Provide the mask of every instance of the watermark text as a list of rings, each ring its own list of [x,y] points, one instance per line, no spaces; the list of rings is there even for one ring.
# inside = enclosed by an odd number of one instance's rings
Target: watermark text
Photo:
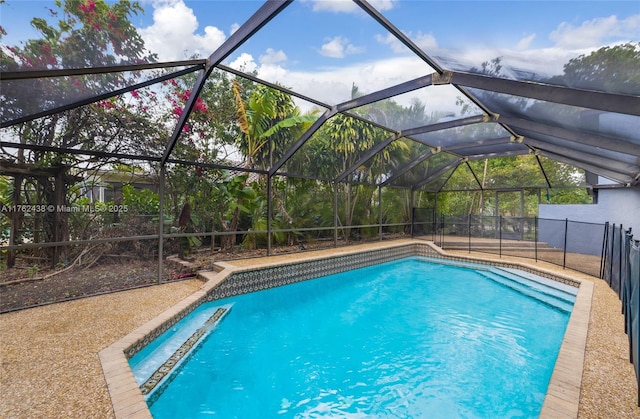
[[[52,205],[40,204],[36,205],[20,204],[14,205],[3,205],[0,209],[2,213],[14,213],[18,212],[25,213],[96,213],[124,213],[128,212],[128,205]]]

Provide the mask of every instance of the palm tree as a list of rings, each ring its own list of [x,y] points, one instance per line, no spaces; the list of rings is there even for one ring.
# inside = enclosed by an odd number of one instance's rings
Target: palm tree
[[[275,89],[260,85],[251,95],[247,103],[243,98],[240,84],[234,80],[232,85],[237,111],[237,121],[241,131],[236,144],[238,148],[245,158],[243,167],[246,169],[267,168],[273,164],[274,154],[283,150],[291,138],[296,138],[318,118],[314,113],[302,115],[290,96]],[[237,195],[235,206],[230,224],[223,227],[229,231],[236,231],[239,223],[243,200],[246,193]],[[246,189],[249,182],[249,177],[244,177],[238,190],[242,191]],[[228,248],[235,240],[235,236],[227,236],[232,238],[226,243]]]

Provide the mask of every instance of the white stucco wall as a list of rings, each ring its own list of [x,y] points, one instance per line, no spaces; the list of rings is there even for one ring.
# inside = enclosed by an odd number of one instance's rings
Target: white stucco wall
[[[640,236],[640,188],[636,187],[635,188],[615,189],[600,189],[598,192],[598,203],[585,205],[561,205],[543,204],[539,205],[539,218],[562,219],[568,218],[569,220],[596,223],[602,223],[609,222],[618,225],[622,224],[625,228],[632,227],[635,234]]]
[[[539,240],[550,244],[555,247],[563,247],[564,231],[556,222],[545,222],[544,219],[559,220],[566,219],[577,222],[603,224],[607,222],[618,225],[622,224],[625,230],[631,227],[635,238],[640,238],[640,187],[625,189],[599,189],[598,194],[598,203],[585,205],[559,205],[543,204],[539,205]],[[601,243],[601,237],[598,237],[600,229],[586,225],[582,228],[573,224],[567,247],[574,247],[573,251],[590,254],[598,254]]]

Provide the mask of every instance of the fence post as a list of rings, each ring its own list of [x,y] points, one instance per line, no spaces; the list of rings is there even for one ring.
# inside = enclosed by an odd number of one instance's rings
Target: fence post
[[[267,175],[267,221],[266,228],[267,226],[267,256],[272,256],[272,226],[271,221],[273,216],[272,183],[272,177],[269,175]]]
[[[158,249],[158,284],[162,284],[163,273],[164,243],[164,211],[163,209],[165,194],[164,186],[166,174],[166,169],[164,164],[161,164],[160,171],[159,196],[159,207],[158,211],[159,219],[159,229],[158,234],[159,238]]]
[[[436,245],[437,229],[438,229],[437,222],[437,210],[434,208],[432,215],[432,240]]]
[[[563,269],[567,268],[566,267],[566,263],[567,245],[568,225],[568,218],[565,218],[565,227],[564,240],[563,259]]]
[[[334,209],[333,207],[334,213],[334,247],[338,247],[338,192],[338,184],[334,182]]]
[[[538,259],[538,247],[537,245],[539,236],[538,235],[538,217],[534,215],[534,244],[535,260],[537,263]]]
[[[622,285],[622,276],[623,268],[622,270],[623,258],[623,253],[624,249],[623,244],[624,244],[625,232],[622,224],[620,224],[620,232],[619,259],[619,263],[618,267],[619,271],[618,278],[618,291],[617,291],[619,298],[620,296]]]
[[[611,243],[611,250],[609,260],[610,261],[609,266],[609,280],[607,281],[610,286],[611,286],[611,282],[613,273],[613,266],[614,248],[615,238],[616,226],[614,222],[612,230]]]
[[[383,234],[382,217],[383,219],[382,210],[382,188],[379,184],[378,189],[378,219],[379,227],[378,225],[379,233],[379,241],[383,241]],[[410,223],[410,236],[413,240],[414,237],[413,232],[413,215],[414,213],[413,208],[413,204],[412,199],[410,205],[411,210],[410,215],[411,218]],[[404,226],[403,229],[404,231]]]
[[[470,254],[471,250],[471,216],[469,213],[468,218],[468,251]]]
[[[415,218],[416,208],[412,207],[411,209],[411,213],[410,230],[410,235],[413,240],[414,238],[414,230]]]
[[[608,239],[609,222],[607,221],[604,225],[604,229],[602,243],[601,257],[600,266],[600,279],[604,279],[605,272],[605,265],[606,251]]]
[[[503,216],[499,215],[499,257],[503,256],[502,255],[502,217]]]

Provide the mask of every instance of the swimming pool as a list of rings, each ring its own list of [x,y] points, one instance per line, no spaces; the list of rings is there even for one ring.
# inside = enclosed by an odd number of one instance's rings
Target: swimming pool
[[[474,266],[477,270],[435,263],[424,258],[411,258],[203,304],[129,361],[136,375],[140,373],[140,366],[153,359],[156,366],[183,341],[201,330],[200,339],[165,378],[166,382],[151,390],[148,402],[154,417],[194,417],[216,413],[219,417],[322,416],[362,417],[367,416],[493,417],[538,416],[567,322],[576,290],[538,278],[514,280],[514,271]],[[222,307],[225,311],[205,331],[201,328]],[[136,377],[143,382],[154,368],[147,365],[145,374]]]

